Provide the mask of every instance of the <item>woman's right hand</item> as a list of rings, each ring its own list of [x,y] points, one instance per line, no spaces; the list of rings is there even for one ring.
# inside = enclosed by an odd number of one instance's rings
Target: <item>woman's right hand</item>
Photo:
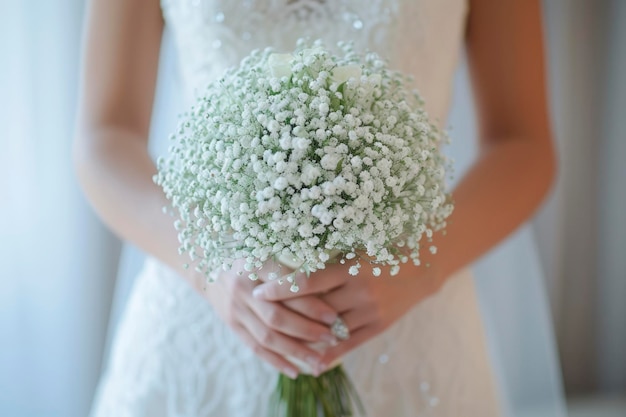
[[[260,300],[252,296],[253,289],[265,280],[272,266],[268,265],[258,272],[260,278],[257,282],[249,279],[246,273],[239,274],[243,269],[243,261],[234,263],[232,270],[222,272],[215,282],[204,285],[199,289],[212,305],[217,313],[241,338],[257,355],[268,362],[286,375],[295,378],[300,369],[285,358],[290,357],[308,363],[315,373],[321,370],[320,363],[324,352],[314,349],[311,345],[334,345],[337,341],[330,331],[330,326],[335,320],[338,314],[331,307],[315,295],[295,298],[284,302],[276,302]],[[297,312],[306,312],[307,318]]]

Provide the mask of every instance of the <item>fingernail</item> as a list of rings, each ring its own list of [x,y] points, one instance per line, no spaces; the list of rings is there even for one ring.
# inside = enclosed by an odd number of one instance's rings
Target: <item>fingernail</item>
[[[336,337],[331,334],[323,334],[320,336],[320,340],[323,342],[327,343],[332,346],[336,346],[338,343]]]
[[[264,287],[259,286],[255,287],[252,293],[253,297],[258,298],[263,298],[264,294],[264,289],[262,288]]]
[[[325,372],[326,368],[326,365],[321,363],[320,363],[315,370],[316,376],[317,377],[318,377]]]
[[[305,360],[313,369],[317,369],[319,367],[320,363],[319,359],[318,359],[315,357],[311,356],[307,356],[305,359]]]
[[[298,373],[295,369],[291,368],[284,368],[283,371],[283,373],[292,379],[296,379],[298,375]]]
[[[331,325],[335,322],[337,318],[337,314],[335,313],[324,313],[321,318],[323,322],[329,325]]]

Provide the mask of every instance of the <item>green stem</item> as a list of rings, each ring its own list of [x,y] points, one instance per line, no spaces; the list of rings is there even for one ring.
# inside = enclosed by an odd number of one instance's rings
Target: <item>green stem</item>
[[[347,417],[354,416],[353,405],[357,406],[360,415],[365,415],[364,408],[356,390],[342,366],[340,365],[317,377],[310,375],[300,375],[294,380],[282,374],[279,375],[278,382],[270,403],[269,417]]]

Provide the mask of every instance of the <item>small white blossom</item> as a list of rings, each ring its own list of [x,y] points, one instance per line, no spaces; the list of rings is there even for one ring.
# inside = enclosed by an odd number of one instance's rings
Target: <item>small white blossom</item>
[[[322,157],[321,161],[321,165],[323,169],[330,170],[335,170],[340,159],[339,155],[335,154],[327,154]]]
[[[158,158],[156,180],[171,202],[180,243],[179,252],[189,256],[194,267],[208,276],[221,268],[232,267],[234,259],[246,259],[244,268],[250,279],[259,279],[258,270],[272,258],[292,255],[302,272],[312,272],[324,268],[332,253],[343,253],[339,261],[343,264],[365,252],[376,266],[371,270],[374,276],[382,275],[380,266],[389,266],[391,275],[397,275],[401,265],[411,260],[416,266],[420,264],[420,246],[435,254],[436,248],[428,243],[436,231],[442,230],[453,209],[445,185],[448,162],[438,149],[447,139],[428,118],[421,98],[409,88],[406,77],[388,68],[387,63],[374,54],[358,55],[348,43],[340,47],[342,53],[333,56],[322,44],[300,41],[294,53],[278,54],[270,49],[253,52],[236,67],[228,70],[220,80],[211,83],[192,109],[184,114],[170,146],[170,156]],[[294,274],[286,279],[293,291],[299,290]],[[361,267],[358,262],[347,271],[355,276]],[[405,247],[407,255],[396,253],[394,246]]]
[[[304,238],[306,238],[312,236],[312,228],[310,224],[303,224],[298,227],[298,229],[299,235]]]
[[[279,191],[281,191],[288,187],[288,181],[283,177],[279,177],[275,180],[274,184],[274,188]]]

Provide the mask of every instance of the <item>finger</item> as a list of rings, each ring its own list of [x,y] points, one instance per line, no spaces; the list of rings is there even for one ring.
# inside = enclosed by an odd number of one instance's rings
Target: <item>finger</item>
[[[346,285],[336,288],[329,292],[319,296],[319,298],[328,305],[332,307],[335,311],[341,315],[348,311],[350,311],[364,306],[369,301],[359,295],[360,289],[354,285],[346,284]],[[358,276],[356,279],[361,279]]]
[[[329,368],[334,362],[367,341],[379,334],[382,330],[378,325],[369,325],[364,327],[363,327],[353,333],[348,340],[343,341],[336,346],[328,349],[326,351],[322,358],[319,370],[323,372]]]
[[[364,327],[376,324],[378,320],[378,316],[373,309],[367,308],[361,309],[354,309],[344,313],[340,316],[343,321],[348,328],[351,335],[360,330]],[[348,340],[352,340],[351,336]]]
[[[283,357],[267,349],[258,343],[255,339],[244,326],[238,324],[234,329],[246,345],[248,345],[255,354],[276,368],[280,372],[294,379],[299,375],[299,369]]]
[[[249,314],[246,314],[241,322],[254,338],[256,342],[266,349],[284,357],[290,357],[295,358],[308,364],[314,369],[318,369],[322,358],[322,353],[319,352],[306,345],[306,343],[296,341],[292,338],[267,327],[254,313],[253,311],[249,310]]]
[[[249,306],[256,315],[267,327],[283,334],[310,342],[316,342],[335,343],[336,339],[331,333],[329,327],[317,321],[312,320],[289,309],[280,303],[271,302],[256,300],[251,300]]]
[[[271,301],[282,301],[299,297],[306,295],[317,294],[326,292],[345,284],[346,278],[343,274],[336,271],[328,271],[327,273],[321,272],[307,278],[304,274],[300,274],[295,277],[295,281],[299,287],[298,291],[294,292],[289,284],[279,280],[263,283],[254,288],[253,294],[256,298]]]
[[[334,323],[338,315],[334,308],[318,296],[313,295],[309,295],[283,301],[283,306],[284,305],[291,310],[311,319],[325,324],[330,326]]]

